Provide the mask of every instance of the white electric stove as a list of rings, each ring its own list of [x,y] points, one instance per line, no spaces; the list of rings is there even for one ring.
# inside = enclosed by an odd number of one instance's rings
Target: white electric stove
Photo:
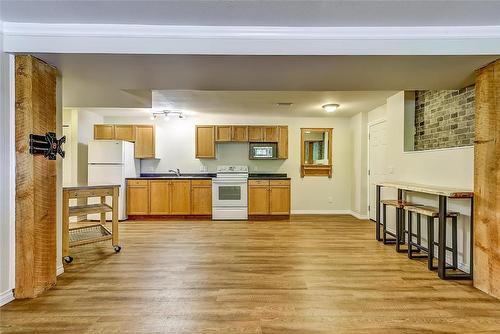
[[[248,219],[247,180],[248,182],[248,166],[217,166],[217,176],[212,181],[212,218],[215,220],[244,220]]]

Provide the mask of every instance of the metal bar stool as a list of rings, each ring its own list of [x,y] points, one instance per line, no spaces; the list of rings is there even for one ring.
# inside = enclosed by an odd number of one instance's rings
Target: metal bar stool
[[[408,258],[428,258],[428,270],[434,270],[438,268],[433,265],[434,255],[434,245],[438,245],[438,242],[434,242],[434,225],[435,221],[439,216],[439,212],[438,208],[423,206],[408,205],[403,208],[408,212]],[[453,212],[447,213],[447,217],[452,219],[452,247],[446,247],[446,250],[452,252],[452,259],[453,265],[448,269],[457,269],[458,265],[458,253],[457,246],[458,242],[457,237],[457,224],[459,213]],[[421,245],[421,215],[427,216],[428,246],[426,247]],[[412,217],[414,213],[417,214],[417,229],[416,233],[413,233]],[[422,255],[414,255],[413,252],[419,252],[422,251],[426,252],[428,256]],[[413,242],[414,238],[416,238],[417,242]]]
[[[382,221],[383,229],[383,244],[396,244],[396,252],[405,252],[408,250],[402,250],[400,246],[405,244],[405,235],[406,231],[405,226],[405,219],[404,210],[405,206],[414,204],[401,200],[382,200],[381,202],[383,206],[383,223]],[[387,206],[396,207],[396,229],[395,233],[387,230]],[[393,239],[386,238],[388,235],[393,237]]]

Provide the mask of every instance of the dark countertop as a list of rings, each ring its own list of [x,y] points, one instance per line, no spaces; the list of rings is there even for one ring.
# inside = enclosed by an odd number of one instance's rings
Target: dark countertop
[[[270,180],[290,180],[286,173],[249,173],[249,180],[257,180],[261,179]]]
[[[136,180],[145,179],[145,180],[152,179],[211,179],[216,177],[216,173],[181,173],[181,176],[178,176],[172,173],[143,173],[140,177],[130,178],[126,179]],[[286,173],[249,173],[249,180],[257,180],[261,179],[274,180],[290,180]]]
[[[129,179],[211,179],[217,176],[215,173],[181,173],[181,176],[177,176],[176,174],[172,173],[142,173],[140,177],[130,178],[126,178]]]

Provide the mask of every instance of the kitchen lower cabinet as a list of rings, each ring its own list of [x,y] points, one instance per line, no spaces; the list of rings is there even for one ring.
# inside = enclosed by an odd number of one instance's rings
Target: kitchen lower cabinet
[[[171,205],[170,209],[170,214],[175,215],[187,215],[191,214],[191,180],[171,180],[171,199],[170,201]]]
[[[290,202],[291,198],[290,189],[290,182],[287,180],[271,180],[270,182],[269,214],[272,215],[290,215]]]
[[[212,213],[212,180],[186,179],[154,179],[150,180],[130,179],[127,182],[127,214],[133,216],[180,216],[201,215],[206,216]]]
[[[149,183],[149,207],[150,209],[149,214],[154,215],[167,215],[171,213],[170,207],[171,197],[171,181],[165,180],[150,180]]]
[[[212,215],[212,184],[211,180],[191,180],[191,215]]]
[[[290,216],[290,204],[291,200],[290,189],[290,180],[249,180],[248,193],[248,211],[249,215],[256,215],[263,216],[261,215]]]
[[[269,180],[250,180],[248,188],[248,215],[269,215]]]
[[[149,194],[149,182],[146,180],[129,180],[127,183],[127,215],[148,215],[150,211],[149,208],[150,197]]]

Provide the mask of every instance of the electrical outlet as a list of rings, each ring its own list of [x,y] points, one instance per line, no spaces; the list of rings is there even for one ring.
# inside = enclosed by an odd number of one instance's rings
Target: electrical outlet
[[[258,166],[254,166],[253,169],[254,171],[258,171]]]
[[[333,203],[333,197],[329,196],[331,197],[328,197],[328,203],[331,203],[329,204]]]

